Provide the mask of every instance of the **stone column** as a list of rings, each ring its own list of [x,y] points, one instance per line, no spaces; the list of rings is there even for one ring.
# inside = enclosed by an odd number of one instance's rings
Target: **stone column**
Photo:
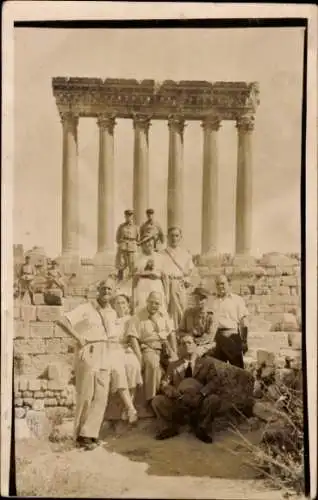
[[[62,195],[62,248],[61,263],[65,272],[73,272],[73,268],[76,268],[79,263],[79,225],[78,172],[77,162],[78,154],[78,138],[77,134],[78,122],[78,116],[70,112],[61,113],[61,120],[63,128],[63,152]]]
[[[149,148],[148,135],[150,124],[150,117],[143,115],[136,115],[133,117],[134,137],[134,163],[133,186],[133,203],[135,214],[135,220],[138,226],[145,220],[145,213],[149,203]]]
[[[221,123],[219,117],[209,117],[201,123],[204,131],[203,150],[203,172],[202,195],[202,255],[216,255],[218,248],[218,131]]]
[[[183,227],[183,144],[184,146],[183,136],[185,124],[185,120],[181,117],[177,116],[171,116],[168,118],[169,136],[169,149],[168,170],[168,174],[167,217],[167,228],[174,226],[178,226]]]
[[[98,259],[109,261],[109,258],[113,258],[115,233],[114,232],[114,135],[115,117],[108,115],[100,115],[97,120],[97,124],[99,128],[99,163],[98,186],[98,232],[97,253]]]
[[[252,224],[252,132],[254,128],[254,116],[244,116],[237,119],[238,143],[238,156],[237,175],[236,198],[236,254],[249,256],[251,248]]]

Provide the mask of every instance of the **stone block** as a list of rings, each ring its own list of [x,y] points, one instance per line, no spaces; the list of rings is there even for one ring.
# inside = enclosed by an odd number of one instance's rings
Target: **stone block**
[[[35,391],[34,394],[34,398],[37,399],[45,398],[45,395],[44,391]]]
[[[45,353],[46,351],[46,346],[43,340],[34,338],[32,339],[17,339],[14,345],[16,354],[28,354]]]
[[[47,380],[43,379],[40,379],[41,384],[40,388],[42,392],[43,391],[47,390]]]
[[[235,255],[232,261],[232,265],[235,267],[242,268],[250,267],[255,268],[257,264],[256,260],[254,257],[246,255],[242,255],[236,254],[238,255]]]
[[[51,391],[62,391],[64,388],[65,390],[65,384],[62,382],[58,380],[49,380],[48,383],[48,390]]]
[[[45,399],[36,399],[33,401],[32,408],[34,410],[39,411],[43,411],[45,409],[44,400]]]
[[[30,391],[40,391],[41,387],[41,380],[37,379],[30,379],[29,382],[29,386],[28,386]]]
[[[28,388],[28,378],[25,376],[21,376],[17,379],[18,381],[18,386],[20,391],[26,391]]]
[[[263,349],[258,349],[257,352],[257,363],[258,365],[265,364],[265,366],[274,366],[275,362],[275,355],[273,352]]]
[[[36,319],[36,307],[32,305],[22,305],[21,308],[21,318],[24,322],[35,321]]]
[[[70,338],[70,335],[62,328],[59,325],[55,324],[54,327],[54,331],[53,333],[54,337],[61,338]]]
[[[258,401],[254,403],[253,410],[253,414],[261,420],[267,422],[268,422],[272,419],[275,414],[275,409],[273,404],[268,402]]]
[[[27,391],[23,391],[22,395],[24,399],[25,398],[29,398],[33,397],[33,395],[32,391],[28,390]]]
[[[59,306],[49,306],[45,305],[43,306],[37,306],[36,309],[36,319],[39,321],[55,321],[59,319],[63,316],[64,312],[64,311],[63,307]]]
[[[14,403],[15,407],[22,407],[23,405],[23,399],[21,397],[17,397],[16,399],[15,397]]]
[[[45,397],[48,398],[52,398],[54,396],[54,392],[52,391],[45,391]]]
[[[20,319],[21,317],[21,305],[14,304],[13,311],[13,315],[14,319]]]
[[[40,305],[44,305],[44,294],[42,293],[34,293],[33,299],[34,297],[34,303],[36,306]]]
[[[34,337],[49,338],[53,337],[54,331],[54,323],[50,322],[41,322],[37,321],[35,322],[31,322],[30,325],[30,337]]]
[[[267,389],[267,394],[271,400],[276,401],[278,400],[281,395],[281,393],[279,389],[276,384],[271,384]]]
[[[61,353],[51,354],[45,353],[33,355],[31,359],[32,363],[32,371],[33,375],[47,380],[47,368],[49,364],[59,364],[67,366],[71,366],[74,361],[74,356],[70,354],[65,353],[65,354]]]
[[[26,418],[27,424],[31,432],[35,437],[42,438],[48,438],[52,428],[51,424],[45,412],[42,411],[31,410],[27,412]]]
[[[56,407],[47,407],[46,409],[46,413],[50,421],[58,421],[63,422],[63,419],[68,418],[72,416],[69,411],[66,407],[54,406]],[[69,424],[73,427],[73,421]],[[73,431],[72,434],[73,436]]]
[[[26,406],[30,407],[31,409],[33,402],[34,399],[32,397],[30,398],[23,398],[23,405]]]
[[[15,319],[13,327],[14,326],[13,330],[14,334],[14,339],[25,338],[29,336],[29,323],[21,320],[16,320]]]
[[[56,398],[46,398],[42,401],[44,401],[45,406],[57,406],[57,402]]]
[[[15,408],[15,418],[18,419],[24,418],[26,414],[26,412],[25,408],[22,408],[18,407],[20,408]]]
[[[289,295],[290,290],[288,286],[280,286],[277,291],[279,293],[277,294],[284,295]]]
[[[14,391],[14,397],[17,398],[23,397],[22,396],[22,392],[20,391]]]
[[[292,276],[282,276],[281,281],[281,285],[287,287],[296,287],[298,284],[298,280],[296,276],[294,275]]]
[[[285,313],[282,315],[281,326],[281,330],[289,332],[297,332],[299,331],[299,327],[297,321],[297,319],[295,315],[290,313]]]
[[[46,339],[46,352],[49,354],[53,354],[66,353],[68,349],[66,344],[60,341],[62,340],[58,338],[54,338],[52,339]]]

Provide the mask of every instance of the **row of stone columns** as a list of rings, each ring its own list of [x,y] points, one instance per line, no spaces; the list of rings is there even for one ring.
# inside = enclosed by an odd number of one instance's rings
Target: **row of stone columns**
[[[63,174],[62,207],[62,254],[66,256],[77,255],[79,248],[78,175],[77,161],[78,153],[77,132],[78,118],[71,113],[63,113],[61,117],[63,126]],[[100,115],[97,120],[99,131],[98,215],[98,253],[112,251],[114,247],[114,137],[115,115]],[[202,220],[202,254],[215,254],[218,250],[218,133],[221,123],[218,117],[210,117],[202,123],[204,137],[203,148]],[[251,134],[254,127],[252,117],[238,118],[236,123],[238,134],[238,161],[236,191],[236,254],[249,254],[251,246],[252,176],[251,141]],[[182,117],[174,116],[168,118],[169,140],[167,214],[167,226],[183,226],[183,137],[185,122]],[[148,135],[151,119],[147,116],[137,115],[133,117],[134,137],[134,152],[133,195],[136,223],[140,224],[149,205],[149,152]]]

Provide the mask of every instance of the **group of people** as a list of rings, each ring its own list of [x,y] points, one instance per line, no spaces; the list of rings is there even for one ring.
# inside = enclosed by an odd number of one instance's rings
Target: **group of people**
[[[122,280],[110,278],[99,283],[96,300],[85,302],[66,314],[59,323],[77,342],[75,365],[76,394],[75,438],[78,446],[88,449],[96,447],[110,393],[119,393],[123,404],[122,418],[133,424],[138,418],[135,402],[136,389],[142,385],[147,406],[157,416],[159,428],[156,439],[166,439],[175,435],[186,418],[197,438],[206,443],[212,442],[212,422],[222,405],[222,391],[225,387],[218,378],[218,364],[230,363],[248,385],[248,374],[244,369],[243,355],[247,350],[247,310],[242,298],[230,291],[227,276],[221,275],[216,280],[217,295],[209,307],[210,292],[200,285],[192,291],[194,306],[186,308],[187,296],[193,264],[190,253],[181,246],[182,233],[180,228],[173,227],[168,229],[168,241],[166,250],[155,251],[157,241],[154,232],[148,230],[139,241],[143,252],[131,264],[132,285],[131,294],[127,294],[121,286]],[[247,392],[239,403],[245,412],[250,408],[250,400]],[[230,397],[235,401],[235,394]]]
[[[24,262],[21,267],[18,274],[17,289],[17,295],[22,301],[26,294],[27,295],[31,304],[34,305],[35,281],[40,276],[46,278],[46,289],[49,290],[54,287],[60,291],[63,297],[65,297],[66,287],[65,279],[58,265],[57,261],[54,260],[49,262],[46,271],[43,273],[43,266],[34,266],[31,262],[30,256],[27,255]]]

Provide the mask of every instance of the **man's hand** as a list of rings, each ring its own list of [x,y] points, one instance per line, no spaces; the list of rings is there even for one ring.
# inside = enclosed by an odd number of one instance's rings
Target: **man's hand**
[[[171,399],[176,399],[180,397],[180,393],[178,392],[176,388],[171,385],[166,385],[166,386],[162,388],[162,393],[163,391],[164,395]]]
[[[204,397],[201,393],[196,390],[195,392],[193,391],[189,391],[185,392],[182,396],[182,402],[187,406],[191,408],[195,408],[199,407],[204,398]]]

